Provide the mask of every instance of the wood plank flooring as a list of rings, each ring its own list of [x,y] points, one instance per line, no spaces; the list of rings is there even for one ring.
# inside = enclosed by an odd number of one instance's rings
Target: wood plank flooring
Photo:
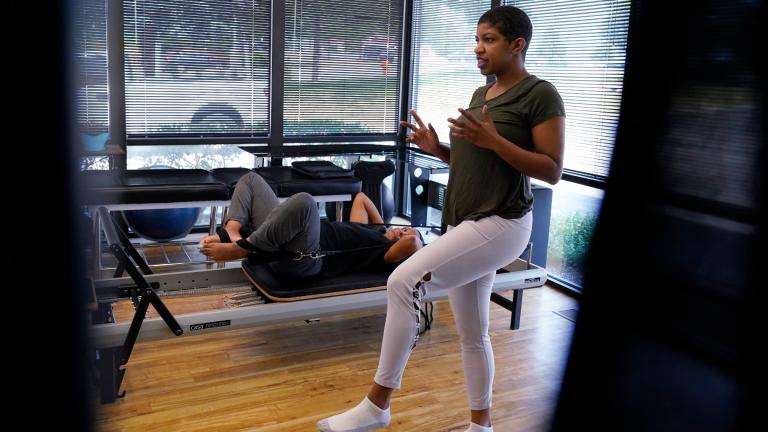
[[[94,402],[96,431],[315,431],[315,421],[356,405],[367,392],[376,369],[385,314],[382,308],[366,312],[328,317],[312,324],[303,321],[223,332],[181,339],[138,343],[128,365],[123,387],[127,392],[126,397],[106,406]],[[493,414],[494,431],[546,431],[553,412],[574,324],[552,312],[579,307],[576,300],[551,287],[525,290],[520,330],[509,331],[509,313],[493,303],[491,307],[491,335],[496,361]],[[435,303],[435,319],[432,329],[422,336],[405,373],[403,387],[393,395],[391,431],[464,431],[468,424],[468,412],[459,345],[448,301]],[[190,298],[167,298],[163,300],[175,314],[222,306],[221,295]],[[131,305],[120,304],[116,311],[117,319],[131,319]]]

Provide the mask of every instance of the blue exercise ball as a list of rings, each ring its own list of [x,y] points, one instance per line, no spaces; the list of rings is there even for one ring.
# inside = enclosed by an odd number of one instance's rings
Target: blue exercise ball
[[[125,222],[135,233],[144,238],[150,240],[160,242],[170,241],[184,237],[191,231],[199,217],[201,210],[200,208],[175,208],[171,209],[131,210],[121,212]],[[143,168],[144,169],[172,169],[172,167],[163,165],[156,165]]]
[[[138,235],[149,240],[161,242],[173,240],[184,237],[190,232],[198,218],[200,213],[200,208],[176,208],[173,209],[133,210],[127,211],[123,211],[123,217],[127,225]]]

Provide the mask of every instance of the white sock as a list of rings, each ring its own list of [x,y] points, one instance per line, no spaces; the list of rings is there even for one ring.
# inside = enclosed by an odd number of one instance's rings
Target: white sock
[[[373,403],[366,397],[363,401],[353,408],[340,414],[321,420],[317,424],[318,429],[323,432],[365,432],[370,430],[387,427],[390,422],[390,411],[388,407],[386,410],[380,408]]]
[[[465,431],[468,432],[493,432],[493,427],[491,426],[487,427],[476,424],[471,422],[469,428]]]

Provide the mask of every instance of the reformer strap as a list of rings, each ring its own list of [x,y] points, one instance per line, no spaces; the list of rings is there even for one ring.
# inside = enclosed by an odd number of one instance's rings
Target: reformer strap
[[[219,227],[216,231],[216,233],[219,237],[222,243],[232,243],[230,236],[224,227]],[[239,233],[242,238],[248,237],[252,232],[251,230],[244,227],[241,227]]]
[[[235,242],[238,246],[252,253],[254,252],[258,252],[259,250],[254,245],[249,242],[244,238],[241,238]]]
[[[231,243],[231,239],[228,233],[222,225],[216,232],[219,237],[221,242],[224,243]]]
[[[254,245],[248,242],[244,236],[235,242],[239,247],[248,251],[248,259],[251,264],[263,264],[271,262],[289,260],[299,261],[306,257],[316,259],[322,258],[325,254],[318,251],[305,253],[298,251],[293,252],[285,251],[263,252]],[[226,230],[222,226],[217,230],[217,234],[223,243],[231,243],[231,238]]]
[[[261,264],[278,261],[288,261],[286,260],[300,261],[306,258],[311,259],[320,259],[328,256],[332,256],[341,254],[381,248],[387,245],[376,245],[350,249],[326,251],[320,250],[306,252],[298,251],[291,252],[287,251],[264,252],[254,248],[253,250],[243,247],[245,249],[251,251],[248,255],[248,261],[252,264]],[[236,243],[240,246],[240,240]],[[251,243],[245,242],[252,247]]]
[[[265,252],[260,250],[243,237],[235,242],[239,247],[249,251],[248,259],[251,264],[262,264],[271,262],[287,260],[300,261],[306,258],[313,259],[319,259],[330,256],[381,248],[386,245],[376,245],[358,248],[326,251],[320,250],[304,252],[302,251],[285,251]],[[216,231],[223,243],[231,243],[231,239],[224,227],[221,227]],[[431,226],[406,225],[394,224],[366,224],[373,226],[402,226],[415,227],[436,228]]]

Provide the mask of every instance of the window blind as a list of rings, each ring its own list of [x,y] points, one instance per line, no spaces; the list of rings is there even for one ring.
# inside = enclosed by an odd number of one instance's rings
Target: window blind
[[[78,80],[76,88],[77,114],[78,129],[81,133],[93,135],[108,132],[108,94],[107,61],[106,14],[106,5],[105,0],[82,0],[77,3],[74,13],[75,29],[77,33],[75,50],[74,54]]]
[[[271,1],[247,0],[195,0],[169,2],[154,0],[125,0],[124,7],[125,80],[126,126],[128,138],[167,136],[183,136],[212,137],[224,135],[249,136],[267,135],[268,129]]]
[[[298,135],[392,134],[397,132],[402,30],[402,0],[363,0],[341,3],[334,0],[290,0],[286,2],[285,27],[284,128],[285,136]]]
[[[526,67],[529,72],[552,83],[557,88],[565,103],[566,115],[566,136],[564,168],[571,171],[605,179],[608,175],[619,117],[630,8],[630,0],[553,0],[547,1],[519,0],[505,2],[526,11],[533,24],[533,36],[526,58]]]
[[[457,109],[468,105],[475,88],[486,84],[486,77],[479,72],[474,51],[477,21],[482,14],[491,7],[488,0],[463,0],[455,1],[415,0],[413,18],[413,46],[414,60],[412,64],[412,88],[410,106],[415,109],[425,123],[430,122],[437,132],[441,142],[449,143],[448,117],[457,118],[460,114]]]

